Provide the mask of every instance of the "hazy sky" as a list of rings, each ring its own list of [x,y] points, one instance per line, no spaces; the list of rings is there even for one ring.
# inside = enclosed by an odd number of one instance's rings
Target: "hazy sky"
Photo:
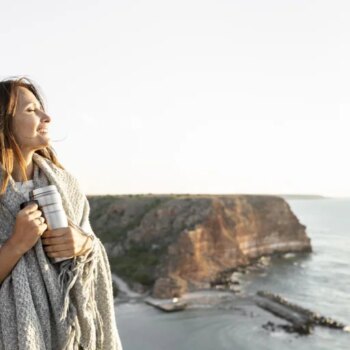
[[[87,194],[165,193],[308,193],[350,197],[349,137],[350,121],[350,7],[349,1],[297,0],[262,0],[92,1],[88,0],[62,1],[1,1],[0,37],[1,43],[0,78],[16,75],[26,75],[38,83],[43,90],[52,119],[51,132],[54,147],[63,165],[80,180],[82,187]]]

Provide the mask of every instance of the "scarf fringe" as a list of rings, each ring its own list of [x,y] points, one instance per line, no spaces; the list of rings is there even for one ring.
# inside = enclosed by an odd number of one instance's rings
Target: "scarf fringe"
[[[77,318],[76,320],[71,323],[69,327],[69,335],[67,340],[63,347],[63,350],[78,350],[80,349],[79,344],[80,343],[78,339],[80,339],[81,334],[80,329]]]
[[[98,345],[98,348],[102,348],[104,339],[103,324],[103,320],[99,312],[96,301],[94,283],[97,277],[97,264],[99,256],[96,237],[93,241],[93,245],[91,250],[86,257],[81,256],[61,262],[59,276],[58,276],[61,293],[64,294],[64,299],[63,310],[59,321],[63,321],[68,318],[69,328],[69,336],[63,348],[65,350],[79,349],[80,339],[81,336],[79,323],[76,314],[76,310],[70,299],[70,292],[74,285],[78,277],[82,274],[83,288],[89,291],[87,303],[91,309],[96,325],[96,341]],[[95,350],[96,348],[95,344],[90,344],[86,350]]]

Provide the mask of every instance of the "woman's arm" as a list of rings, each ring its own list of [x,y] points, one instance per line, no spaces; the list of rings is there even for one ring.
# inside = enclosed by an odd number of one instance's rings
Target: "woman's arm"
[[[15,246],[10,238],[1,246],[0,247],[0,285],[11,272],[24,253],[23,253]]]

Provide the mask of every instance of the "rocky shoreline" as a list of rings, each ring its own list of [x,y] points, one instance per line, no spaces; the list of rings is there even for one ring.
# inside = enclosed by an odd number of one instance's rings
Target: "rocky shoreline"
[[[131,289],[140,294],[148,293],[154,298],[164,299],[178,297],[192,291],[211,288],[226,288],[228,284],[233,291],[238,289],[237,278],[232,277],[258,264],[267,264],[270,255],[294,252],[311,252],[311,243],[306,233],[305,226],[301,224],[283,198],[273,196],[221,195],[200,196],[192,195],[147,195],[145,196],[90,196],[91,214],[90,219],[93,229],[103,242],[109,256],[112,271],[126,281]]]
[[[265,274],[269,268],[271,264],[275,264],[284,261],[299,259],[307,255],[307,253],[285,253],[283,254],[276,254],[269,256],[263,256],[254,260],[248,265],[240,266],[222,271],[207,285],[203,288],[190,291],[174,298],[182,298],[197,293],[206,292],[213,293],[217,292],[228,293],[231,295],[245,296],[244,280],[247,275],[254,274]],[[112,280],[114,295],[118,303],[128,302],[136,300],[144,300],[150,297],[156,300],[162,300],[162,298],[154,298],[152,295],[152,289],[140,288],[138,290],[132,289],[129,286],[125,281],[114,273],[112,273]],[[173,298],[163,298],[165,300],[170,300]]]

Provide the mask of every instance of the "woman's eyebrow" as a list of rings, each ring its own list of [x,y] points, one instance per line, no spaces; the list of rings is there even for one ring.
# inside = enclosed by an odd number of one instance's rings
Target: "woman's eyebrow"
[[[40,103],[39,103],[35,101],[28,101],[23,105],[26,107],[31,106],[29,105],[33,105],[37,108],[41,108],[41,107]]]

